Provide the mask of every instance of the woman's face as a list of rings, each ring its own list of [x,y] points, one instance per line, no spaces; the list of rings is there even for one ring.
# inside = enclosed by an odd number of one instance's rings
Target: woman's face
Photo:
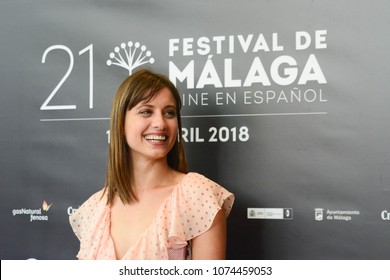
[[[175,99],[169,89],[163,88],[155,94],[153,98],[147,102],[142,101],[126,113],[125,120],[125,134],[126,140],[131,150],[132,161],[136,161],[140,159],[155,160],[160,160],[165,158],[174,145],[177,139],[178,123],[176,105]]]

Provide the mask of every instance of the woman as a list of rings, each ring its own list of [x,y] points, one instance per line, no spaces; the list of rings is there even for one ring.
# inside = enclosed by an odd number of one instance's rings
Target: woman
[[[234,196],[216,183],[197,173],[187,173],[183,142],[181,136],[180,97],[176,88],[166,77],[144,70],[140,70],[129,77],[121,84],[114,98],[111,115],[109,155],[105,187],[90,197],[70,218],[71,225],[80,242],[79,259],[224,259],[226,246],[226,218],[232,207]]]

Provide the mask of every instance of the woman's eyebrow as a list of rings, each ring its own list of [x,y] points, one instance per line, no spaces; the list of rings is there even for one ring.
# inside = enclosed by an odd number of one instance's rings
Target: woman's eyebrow
[[[154,108],[155,106],[149,103],[140,103],[134,108],[141,108],[143,107]],[[169,104],[165,106],[164,105],[164,109],[168,108],[172,108],[176,109],[176,105],[174,104]]]

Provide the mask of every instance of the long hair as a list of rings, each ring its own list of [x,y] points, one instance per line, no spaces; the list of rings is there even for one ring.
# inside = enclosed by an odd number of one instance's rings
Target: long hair
[[[107,203],[112,205],[115,194],[119,196],[123,203],[130,203],[138,200],[131,185],[133,173],[132,164],[130,154],[130,148],[127,143],[124,130],[126,113],[139,103],[144,101],[147,102],[151,100],[157,92],[164,88],[168,88],[175,99],[176,105],[178,128],[178,136],[173,147],[167,156],[168,165],[173,169],[183,173],[187,173],[187,166],[182,136],[181,132],[182,128],[180,111],[181,107],[181,100],[178,91],[172,82],[165,76],[151,72],[147,70],[139,70],[124,80],[118,89],[114,97],[112,106],[110,124],[110,136],[109,151],[104,192],[107,192]]]

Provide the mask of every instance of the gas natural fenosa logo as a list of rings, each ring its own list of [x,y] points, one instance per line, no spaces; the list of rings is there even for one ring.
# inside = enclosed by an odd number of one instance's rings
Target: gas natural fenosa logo
[[[121,43],[120,47],[115,47],[113,52],[111,52],[109,56],[111,58],[107,60],[107,66],[115,65],[123,68],[128,70],[129,77],[135,68],[148,63],[153,64],[155,60],[151,55],[151,51],[147,50],[146,45],[141,45],[138,41],[134,44],[131,40],[127,43]]]
[[[43,202],[42,207],[43,211],[47,211],[46,212],[49,210],[53,203],[52,202],[49,206],[48,204],[44,199]]]
[[[30,221],[30,222],[37,221],[48,221],[49,218],[48,215],[43,214],[43,212],[41,211],[48,212],[51,207],[53,204],[54,203],[49,204],[44,200],[43,199],[42,207],[38,209],[25,209],[27,208],[13,209],[12,212],[13,216],[20,215],[29,215]]]

